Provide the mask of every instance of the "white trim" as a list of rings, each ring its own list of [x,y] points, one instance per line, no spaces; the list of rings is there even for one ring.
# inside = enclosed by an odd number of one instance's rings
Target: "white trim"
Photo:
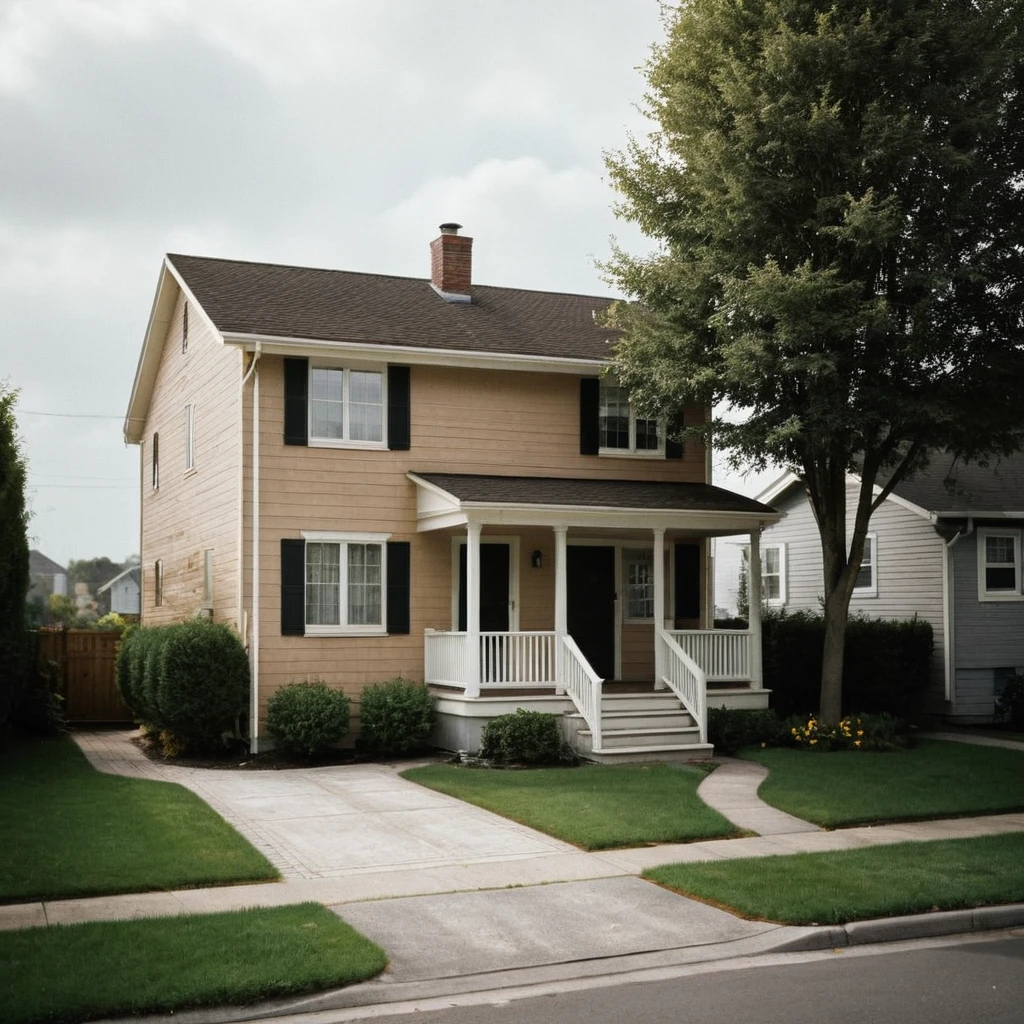
[[[761,544],[761,568],[762,594],[767,593],[764,586],[766,557],[768,551],[774,549],[778,550],[779,556],[779,598],[764,597],[764,603],[771,607],[783,607],[787,603],[788,597],[787,548],[786,542],[773,542]]]
[[[504,544],[509,546],[509,632],[519,632],[520,615],[520,537],[515,535],[502,536],[480,535],[480,547],[490,544]],[[458,632],[459,591],[461,578],[459,570],[460,562],[460,547],[467,546],[467,536],[453,535],[451,541],[451,631]],[[467,595],[467,615],[468,613],[468,593]]]
[[[858,587],[855,585],[852,591],[852,597],[873,598],[878,596],[878,565],[879,567],[877,533],[873,531],[865,534],[865,543],[870,542],[871,548],[871,560],[867,564],[862,560],[860,572],[864,570],[865,564],[870,565],[871,569],[871,585]]]
[[[331,531],[300,531],[301,538],[309,542],[330,543],[386,543],[391,537],[392,533],[347,532]]]
[[[1018,602],[1023,601],[1021,570],[1022,564],[1021,543],[1022,539],[1020,530],[993,528],[978,528],[977,533],[976,550],[978,585],[978,602]],[[988,590],[986,577],[987,561],[987,546],[986,542],[989,537],[999,537],[1013,539],[1014,557],[1015,587],[1011,590]]]

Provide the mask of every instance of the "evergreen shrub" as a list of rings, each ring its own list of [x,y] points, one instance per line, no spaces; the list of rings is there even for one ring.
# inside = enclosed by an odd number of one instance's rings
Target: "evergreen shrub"
[[[338,743],[348,730],[350,721],[350,700],[339,690],[330,688],[320,679],[305,682],[294,682],[279,688],[267,704],[267,730],[276,747],[287,753],[311,758]]]
[[[491,719],[483,728],[481,751],[483,757],[499,761],[524,764],[553,764],[574,762],[576,758],[574,752],[563,740],[556,715],[518,708],[515,712]]]
[[[384,753],[404,753],[424,748],[427,744],[433,728],[435,714],[434,701],[425,685],[398,677],[391,680],[369,686],[362,693],[359,704],[360,732],[360,746],[370,751]]]

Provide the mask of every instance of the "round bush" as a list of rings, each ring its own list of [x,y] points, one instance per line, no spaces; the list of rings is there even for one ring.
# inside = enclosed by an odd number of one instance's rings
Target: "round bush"
[[[115,681],[118,692],[122,701],[133,713],[137,715],[133,690],[134,674],[138,671],[136,667],[137,653],[140,648],[139,638],[141,630],[137,628],[129,628],[121,637],[118,643],[115,658]]]
[[[321,680],[317,679],[312,681],[291,683],[280,687],[267,704],[267,729],[276,746],[285,752],[311,758],[337,743],[348,731],[350,719],[350,701],[341,691],[332,689]]]
[[[489,721],[483,729],[481,752],[485,758],[523,764],[556,764],[569,759],[567,747],[563,740],[556,715],[519,708],[513,713],[497,717]]]
[[[131,692],[135,702],[134,709],[137,716],[143,721],[155,727],[161,726],[161,717],[157,704],[157,692],[159,683],[160,663],[163,648],[170,633],[178,627],[174,626],[150,627],[140,631],[137,649],[133,655],[134,670]]]
[[[157,662],[156,708],[160,727],[169,730],[192,749],[206,752],[223,746],[224,734],[236,731],[239,719],[246,709],[249,685],[248,658],[239,636],[227,625],[203,619],[193,619],[181,624],[165,628]],[[147,686],[150,674],[147,660]]]
[[[399,677],[386,682],[371,685],[364,690],[360,698],[360,715],[361,745],[374,752],[401,753],[421,749],[426,746],[434,724],[434,702],[425,684],[408,681]]]

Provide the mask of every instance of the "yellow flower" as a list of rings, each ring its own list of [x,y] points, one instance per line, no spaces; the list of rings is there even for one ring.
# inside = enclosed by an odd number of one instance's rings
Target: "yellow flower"
[[[855,747],[860,747],[861,743],[861,739],[860,741],[859,739],[855,741],[854,742]]]
[[[810,742],[811,745],[813,745],[817,743],[818,742],[817,739],[811,739]]]
[[[857,736],[859,737],[863,736],[864,733],[863,730],[858,730],[857,732]]]

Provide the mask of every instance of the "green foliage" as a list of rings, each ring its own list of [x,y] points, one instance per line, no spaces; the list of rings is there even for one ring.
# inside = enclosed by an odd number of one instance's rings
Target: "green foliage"
[[[239,719],[246,709],[249,683],[248,658],[238,635],[225,624],[197,618],[171,627],[164,627],[164,642],[157,659],[156,723],[193,749],[209,752],[223,746],[225,734],[237,733]]]
[[[1008,679],[1001,694],[996,701],[996,719],[1009,721],[1013,728],[1017,730],[1024,730],[1024,675],[1013,675]]]
[[[66,731],[65,699],[61,691],[62,677],[60,663],[50,660],[43,662],[36,662],[18,703],[17,720],[20,731],[26,734],[40,736],[54,735]]]
[[[348,730],[350,721],[350,700],[339,690],[330,688],[320,679],[307,682],[297,682],[280,687],[269,701],[267,708],[267,729],[276,746],[284,752],[311,758],[338,743]]]
[[[866,752],[893,751],[909,747],[908,728],[906,722],[892,715],[883,713],[875,715],[850,715],[843,718],[834,726],[830,726],[813,717],[805,720],[796,716],[787,722],[788,729],[784,730],[781,740],[797,748],[813,752],[837,751],[841,750]]]
[[[373,752],[404,753],[424,748],[427,744],[433,727],[435,714],[434,701],[425,685],[397,677],[389,681],[369,686],[362,692],[359,705],[360,745]]]
[[[974,457],[1020,450],[1024,425],[1018,410],[1024,375],[1020,296],[1024,281],[1024,189],[1024,5],[972,0],[890,0],[872,5],[816,0],[695,0],[666,8],[667,37],[646,64],[647,108],[654,130],[608,160],[624,214],[659,244],[646,259],[618,251],[605,270],[632,301],[613,307],[610,322],[626,331],[615,355],[617,375],[642,415],[674,418],[685,407],[744,409],[747,415],[690,427],[686,434],[713,438],[740,463],[793,466],[807,488],[821,534],[829,640],[820,696],[830,723],[840,718],[843,631],[872,506],[883,499],[873,491],[919,470],[934,450]],[[846,525],[845,472],[856,469],[863,479],[852,531]]]
[[[71,629],[76,623],[78,613],[74,601],[65,594],[51,594],[48,598],[48,604],[49,620],[56,625],[60,625]]]
[[[928,685],[933,637],[931,625],[923,620],[879,620],[856,617],[848,622],[843,674],[844,681],[842,706],[846,714],[854,710],[874,714],[884,712],[903,718],[911,716]],[[772,706],[783,716],[797,714],[806,715],[817,706],[825,631],[823,615],[804,612],[771,611],[762,618],[764,686],[772,690]]]
[[[545,764],[574,763],[577,759],[573,750],[563,740],[556,715],[518,708],[515,712],[494,718],[487,722],[482,732],[481,754],[484,758],[519,764]]]
[[[786,724],[774,709],[735,709],[708,707],[708,741],[713,744],[716,754],[733,755],[746,746],[774,746],[783,742],[787,733]]]
[[[103,556],[89,559],[72,559],[67,566],[67,576],[69,588],[73,593],[75,583],[85,583],[92,598],[97,604],[100,614],[105,614],[109,609],[111,597],[110,591],[99,594],[99,588],[116,576],[126,567]]]
[[[121,615],[115,612],[109,612],[100,617],[93,623],[91,628],[102,631],[123,631],[128,625]]]
[[[27,682],[31,661],[32,650],[27,626],[25,602],[29,587],[29,551],[27,538],[28,514],[25,501],[26,468],[14,412],[17,393],[0,380],[0,728],[15,714]]]

